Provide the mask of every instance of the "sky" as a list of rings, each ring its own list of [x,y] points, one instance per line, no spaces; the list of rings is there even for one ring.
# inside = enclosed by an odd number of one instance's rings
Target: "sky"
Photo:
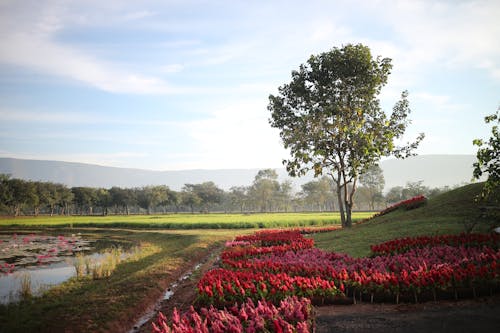
[[[475,154],[478,148],[472,145],[472,139],[490,137],[490,127],[484,123],[484,117],[495,112],[500,104],[500,1],[406,1],[402,0],[344,1],[241,1],[235,0],[93,1],[0,0],[0,157],[69,161],[120,167],[160,170],[253,168],[277,168],[288,155],[280,140],[278,130],[269,126],[268,95],[278,93],[278,87],[291,81],[291,73],[312,55],[351,43],[367,45],[375,56],[392,58],[393,70],[379,98],[385,111],[389,114],[404,89],[409,91],[412,124],[408,127],[404,140],[411,141],[422,131],[426,137],[416,152],[420,154]]]

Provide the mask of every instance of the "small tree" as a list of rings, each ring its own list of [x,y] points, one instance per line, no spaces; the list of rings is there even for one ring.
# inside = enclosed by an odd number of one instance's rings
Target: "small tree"
[[[335,183],[342,225],[346,227],[352,226],[351,213],[358,176],[377,163],[382,156],[408,157],[423,138],[422,133],[414,143],[399,147],[395,146],[395,141],[402,137],[409,123],[408,116],[410,110],[406,92],[402,92],[401,99],[395,106],[392,113],[389,117],[381,110],[377,96],[386,83],[392,67],[390,58],[372,58],[369,48],[360,44],[356,45],[349,44],[341,48],[334,48],[330,51],[312,57],[296,71],[292,71],[292,81],[280,87],[278,96],[270,95],[268,109],[271,113],[270,123],[272,127],[278,128],[285,148],[290,148],[291,159],[283,161],[289,174],[293,176],[300,176],[312,169],[316,177],[323,174],[330,176]]]
[[[492,135],[487,142],[480,139],[474,139],[473,144],[479,147],[477,154],[477,161],[473,165],[474,168],[473,175],[475,179],[479,179],[483,174],[487,174],[488,176],[481,195],[484,200],[493,199],[498,203],[500,199],[500,194],[498,193],[500,190],[500,133],[498,125],[500,124],[500,106],[496,113],[484,118],[486,123],[493,123],[492,130]]]

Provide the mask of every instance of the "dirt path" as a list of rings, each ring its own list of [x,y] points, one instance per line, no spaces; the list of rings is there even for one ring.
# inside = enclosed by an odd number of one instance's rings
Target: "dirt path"
[[[500,295],[489,297],[458,301],[444,301],[415,304],[369,304],[365,303],[353,305],[344,305],[316,307],[316,333],[341,332],[372,333],[385,332],[448,332],[452,333],[463,332],[496,332],[500,327]]]
[[[153,316],[144,323],[143,323],[141,327],[132,331],[136,332],[143,333],[148,333],[152,332],[152,322],[156,320],[159,311],[160,311],[167,316],[171,316],[175,307],[181,312],[187,311],[194,302],[197,296],[197,284],[199,279],[204,273],[213,268],[218,258],[218,256],[222,248],[215,248],[217,249],[212,249],[202,258],[197,262],[191,262],[194,268],[186,271],[176,279],[176,281],[172,282],[171,287],[167,291],[170,296],[168,299],[164,300],[153,310],[154,312]]]

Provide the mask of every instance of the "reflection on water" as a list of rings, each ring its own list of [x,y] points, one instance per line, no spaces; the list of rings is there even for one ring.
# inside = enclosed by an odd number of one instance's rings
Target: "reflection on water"
[[[32,234],[26,235],[0,235],[0,305],[20,301],[22,292],[26,290],[33,296],[38,296],[51,287],[60,284],[77,275],[76,267],[79,258],[85,258],[86,264],[92,264],[94,269],[104,267],[109,261],[109,253],[95,253],[83,256],[90,251],[95,251],[99,240],[83,239],[80,234],[68,236],[53,236]],[[115,264],[131,253],[124,254],[119,250],[113,252],[119,254],[113,263]]]
[[[35,267],[19,269],[10,274],[4,275],[0,275],[0,303],[4,304],[20,300],[21,281],[22,277],[27,275],[30,277],[31,285],[31,290],[34,296],[40,295],[45,290],[50,287],[61,283],[76,275],[74,266],[64,262],[59,262],[57,263]]]

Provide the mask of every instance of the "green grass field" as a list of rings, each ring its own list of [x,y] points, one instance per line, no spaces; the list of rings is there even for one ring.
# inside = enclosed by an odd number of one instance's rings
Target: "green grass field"
[[[114,228],[142,228],[175,229],[233,229],[256,228],[274,228],[320,226],[336,224],[340,224],[340,217],[338,213],[270,213],[248,214],[174,214],[158,215],[82,216],[48,216],[28,217],[6,218],[0,219],[0,226],[28,227],[39,226],[62,227],[91,227]],[[370,212],[355,212],[352,220],[361,220],[374,215]]]
[[[355,225],[350,229],[346,229],[320,234],[314,236],[316,246],[326,250],[347,253],[353,256],[360,257],[370,255],[370,245],[379,243],[396,238],[422,235],[455,234],[465,232],[467,223],[477,220],[480,213],[478,204],[474,201],[474,197],[482,190],[482,183],[465,186],[442,194],[428,201],[427,205],[417,209],[407,211],[398,210],[386,215],[375,218],[365,223]],[[489,232],[493,224],[480,222],[474,227],[473,232]]]

